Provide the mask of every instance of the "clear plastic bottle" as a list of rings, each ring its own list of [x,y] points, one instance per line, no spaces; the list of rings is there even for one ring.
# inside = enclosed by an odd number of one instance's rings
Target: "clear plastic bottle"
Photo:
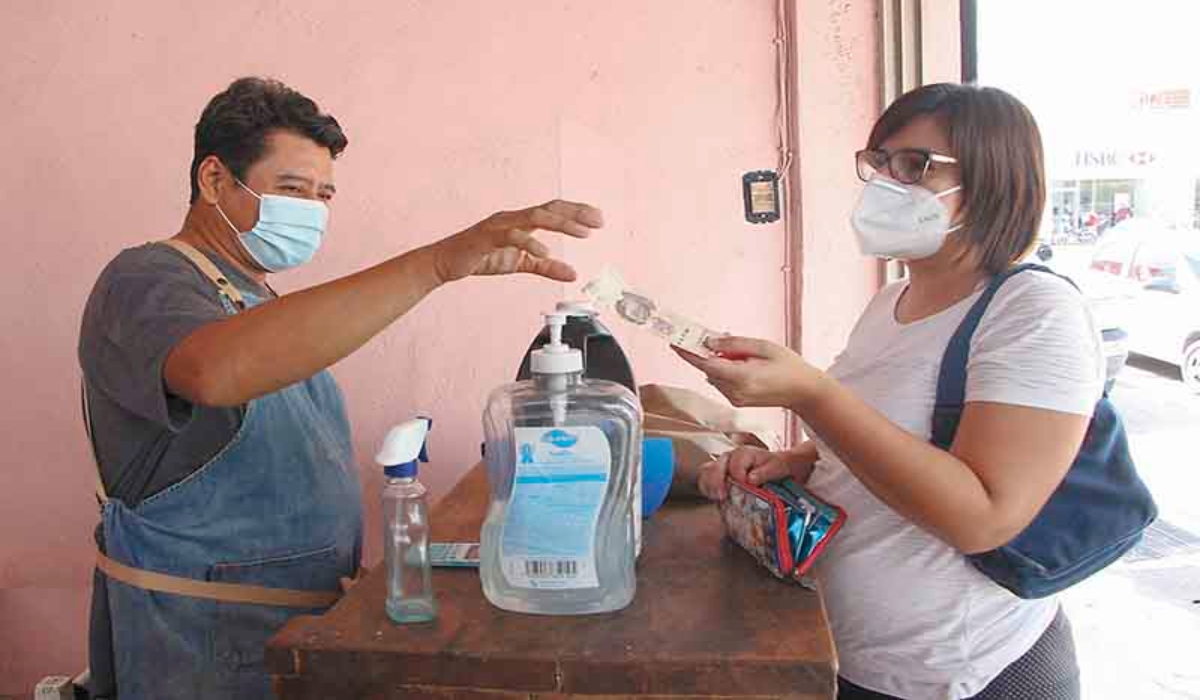
[[[642,437],[640,405],[635,395],[623,385],[603,380],[584,380],[581,353],[560,342],[565,318],[561,313],[546,316],[552,341],[531,356],[532,379],[500,387],[490,397],[484,419],[492,500],[481,536],[481,581],[486,598],[497,607],[515,612],[562,615],[600,613],[623,609],[635,595],[636,527],[641,509],[634,496],[639,477]]]
[[[429,514],[426,488],[417,480],[418,462],[429,460],[424,446],[430,423],[427,419],[416,419],[395,427],[390,431],[376,460],[384,467],[386,480],[382,494],[382,510],[384,526],[384,554],[387,583],[386,613],[397,623],[429,622],[436,617],[436,604],[433,596],[431,566],[429,554]]]

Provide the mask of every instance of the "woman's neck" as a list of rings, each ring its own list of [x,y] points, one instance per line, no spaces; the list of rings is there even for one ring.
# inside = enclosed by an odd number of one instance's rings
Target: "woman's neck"
[[[895,312],[896,320],[901,323],[910,323],[933,315],[950,307],[971,295],[987,275],[980,269],[974,255],[951,255],[944,249],[932,258],[908,263],[909,283],[897,304]]]

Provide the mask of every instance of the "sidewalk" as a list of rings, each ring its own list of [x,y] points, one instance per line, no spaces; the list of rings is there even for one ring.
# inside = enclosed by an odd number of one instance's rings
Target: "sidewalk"
[[[1121,373],[1113,398],[1127,423],[1134,459],[1160,507],[1160,519],[1137,548],[1112,567],[1064,593],[1063,602],[1074,629],[1085,700],[1200,700],[1200,456],[1200,397],[1189,394],[1175,377],[1173,368],[1137,359]]]

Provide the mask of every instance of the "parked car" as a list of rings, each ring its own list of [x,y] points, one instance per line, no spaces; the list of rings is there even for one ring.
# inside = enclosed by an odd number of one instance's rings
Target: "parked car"
[[[1189,228],[1175,228],[1150,219],[1131,218],[1113,227],[1100,239],[1093,253],[1091,270],[1122,285],[1129,300],[1129,310],[1126,321],[1130,351],[1179,366],[1183,382],[1194,392],[1200,393],[1200,231]]]
[[[1121,370],[1126,363],[1129,351],[1125,327],[1128,302],[1128,292],[1120,282],[1115,282],[1102,275],[1095,275],[1088,272],[1082,275],[1074,274],[1067,270],[1059,270],[1054,260],[1054,250],[1046,241],[1040,241],[1029,262],[1037,262],[1068,276],[1080,289],[1086,298],[1093,317],[1101,332],[1106,369],[1105,390],[1111,391]]]

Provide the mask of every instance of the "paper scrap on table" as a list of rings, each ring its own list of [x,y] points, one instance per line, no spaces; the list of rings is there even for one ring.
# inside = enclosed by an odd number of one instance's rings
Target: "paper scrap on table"
[[[619,273],[611,268],[605,268],[600,276],[585,285],[583,291],[597,308],[611,309],[624,319],[665,339],[672,345],[702,357],[713,357],[714,353],[705,344],[708,338],[723,336],[681,315],[662,308],[652,299],[629,288]]]

